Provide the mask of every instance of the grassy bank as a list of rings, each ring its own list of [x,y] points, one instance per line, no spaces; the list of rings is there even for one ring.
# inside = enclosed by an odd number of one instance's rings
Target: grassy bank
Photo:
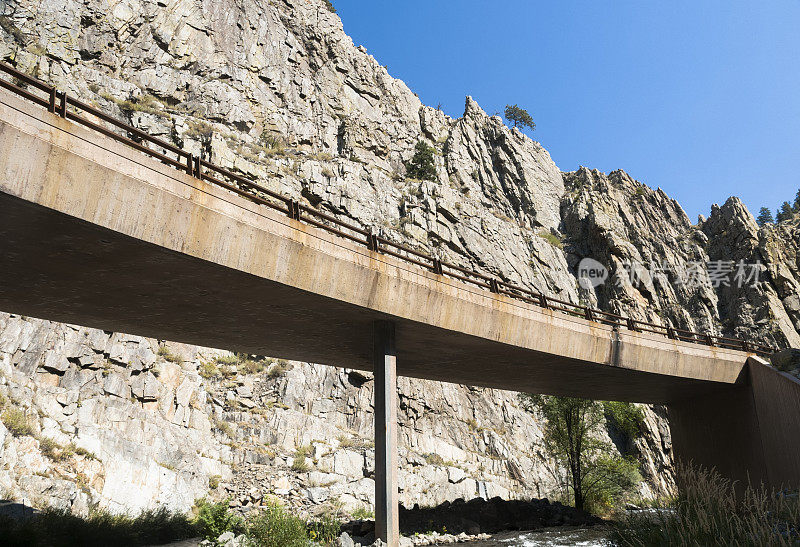
[[[633,512],[622,518],[615,526],[610,539],[616,546],[682,546],[715,545],[780,546],[800,545],[800,500],[797,493],[769,492],[763,488],[735,484],[712,471],[681,467],[677,477],[680,494],[674,499],[663,501],[650,510]]]
[[[161,544],[197,536],[195,522],[184,514],[173,513],[165,509],[146,511],[135,517],[115,515],[99,510],[92,511],[88,517],[82,518],[60,509],[46,509],[21,519],[0,515],[0,545],[12,547],[45,546],[137,546]]]
[[[246,535],[252,547],[308,547],[332,543],[339,534],[340,524],[333,516],[307,521],[291,514],[281,505],[272,505],[250,514],[246,520],[229,510],[227,502],[211,503],[202,500],[197,503],[195,516],[171,512],[165,509],[146,511],[136,516],[114,515],[101,510],[94,510],[85,518],[75,516],[64,510],[46,509],[24,518],[0,517],[0,545],[10,547],[46,546],[51,547],[136,546],[157,545],[195,537],[215,540],[224,532]]]

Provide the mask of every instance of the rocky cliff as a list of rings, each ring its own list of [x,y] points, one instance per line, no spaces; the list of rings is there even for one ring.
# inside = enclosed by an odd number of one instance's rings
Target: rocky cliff
[[[343,32],[341,21],[319,0],[122,0],[111,5],[98,0],[0,1],[0,57],[146,131],[169,140],[216,163],[259,178],[264,185],[357,224],[378,228],[385,236],[562,299],[587,303],[656,322],[798,346],[800,266],[796,252],[800,231],[792,222],[760,229],[735,197],[695,225],[662,190],[651,190],[619,170],[608,175],[587,169],[562,174],[541,145],[487,113],[467,97],[463,116],[455,120],[426,105]],[[208,491],[250,508],[274,494],[313,511],[327,504],[352,510],[369,506],[372,489],[371,378],[361,373],[303,363],[290,363],[0,313],[0,393],[5,409],[24,409],[16,424],[0,425],[0,486],[8,496],[84,510],[93,502],[120,511],[165,504],[184,510]],[[405,503],[433,504],[456,497],[553,495],[558,469],[540,447],[541,429],[537,419],[521,408],[514,393],[408,379],[400,382],[401,498]],[[644,495],[671,489],[671,443],[662,408],[647,409],[644,434],[626,449],[641,457]],[[759,281],[744,287],[679,282],[688,262],[729,261],[761,262]],[[407,178],[405,165],[419,140],[435,148],[436,181]],[[619,281],[594,287],[578,281],[577,266],[586,257],[604,263]]]

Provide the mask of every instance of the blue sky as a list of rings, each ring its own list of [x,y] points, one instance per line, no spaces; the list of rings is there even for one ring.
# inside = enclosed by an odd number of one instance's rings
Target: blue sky
[[[458,118],[463,112],[465,95],[472,95],[489,114],[515,103],[529,110],[538,126],[531,136],[543,144],[564,172],[583,165],[607,172],[620,168],[651,187],[660,187],[680,202],[692,220],[732,194],[741,197],[754,215],[762,205],[775,209],[785,200],[793,201],[800,184],[800,0],[741,1],[737,0],[637,1],[440,0],[392,2],[377,0],[333,0],[347,33],[431,106],[441,105],[448,114]]]

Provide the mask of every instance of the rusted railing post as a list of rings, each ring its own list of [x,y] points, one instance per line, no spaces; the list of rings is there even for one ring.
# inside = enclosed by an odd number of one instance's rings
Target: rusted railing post
[[[57,94],[55,87],[51,87],[50,90],[49,96],[48,111],[55,114],[56,110]]]
[[[67,96],[66,92],[60,93],[60,98],[59,115],[63,118],[67,118]]]
[[[194,157],[194,164],[193,175],[197,178],[201,180],[202,180],[201,164],[200,159],[199,157]]]
[[[489,283],[490,287],[490,291],[494,293],[499,293],[500,289],[498,280],[494,279],[490,279]]]
[[[288,210],[287,213],[289,218],[300,221],[300,204],[298,201],[291,199],[287,199],[287,206]]]
[[[672,327],[668,327],[666,329],[667,331],[667,335],[669,338],[674,340],[677,339],[677,335],[674,328]]]
[[[715,344],[712,336],[710,333],[705,335],[705,340],[706,344],[713,347]]]
[[[594,315],[592,309],[587,307],[584,311],[585,318],[589,321],[594,321]]]
[[[549,305],[547,299],[547,297],[543,294],[538,294],[540,305],[543,309],[548,309]]]
[[[637,332],[637,327],[636,329],[635,321],[631,318],[626,318],[627,329],[632,331]]]
[[[441,260],[435,257],[434,257],[432,261],[433,262],[432,269],[434,273],[439,275],[443,275],[443,270]]]
[[[193,176],[193,165],[194,163],[192,154],[187,154],[186,157],[186,172],[191,176]]]
[[[366,236],[366,242],[368,250],[376,252],[379,252],[377,235],[376,235],[370,230],[368,230]]]

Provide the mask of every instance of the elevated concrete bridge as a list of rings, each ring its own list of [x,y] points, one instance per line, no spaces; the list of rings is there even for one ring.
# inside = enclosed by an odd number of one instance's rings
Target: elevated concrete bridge
[[[66,98],[55,94],[43,102],[61,116],[5,90],[0,94],[0,310],[144,336],[376,372],[376,511],[378,535],[396,542],[396,375],[528,392],[668,405],[676,457],[711,466],[736,479],[750,478],[774,486],[800,487],[800,384],[749,352],[696,343],[574,316],[506,294],[490,282],[491,291],[441,274],[441,263],[432,269],[332,234],[299,221],[290,204],[287,215],[243,196],[236,185],[215,185],[194,176],[204,164],[190,158],[187,174],[110,137],[71,121]]]

